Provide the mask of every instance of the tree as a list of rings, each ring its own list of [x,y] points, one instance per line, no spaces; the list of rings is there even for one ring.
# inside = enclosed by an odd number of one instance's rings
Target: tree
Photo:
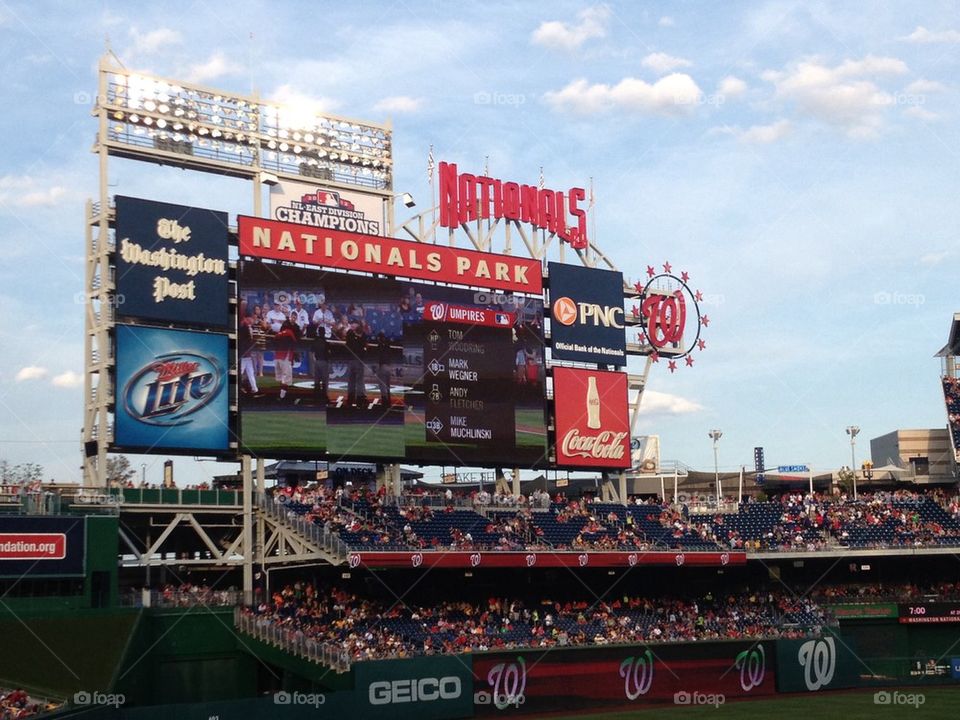
[[[117,487],[125,485],[128,481],[134,477],[136,471],[131,465],[129,459],[124,455],[107,458],[106,468],[107,482],[108,487]]]
[[[41,481],[43,477],[44,471],[43,466],[35,463],[27,463],[12,465],[7,460],[0,460],[0,484],[11,485],[25,485]]]
[[[843,466],[837,473],[838,483],[843,490],[848,493],[852,492],[854,480],[854,473],[849,467]]]

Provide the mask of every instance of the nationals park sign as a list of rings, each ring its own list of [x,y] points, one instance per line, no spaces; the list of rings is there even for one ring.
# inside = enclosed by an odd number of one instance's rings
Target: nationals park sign
[[[280,222],[246,216],[238,216],[239,253],[243,255],[349,270],[383,274],[541,295],[543,287],[540,261],[533,259],[486,253],[456,248]]]

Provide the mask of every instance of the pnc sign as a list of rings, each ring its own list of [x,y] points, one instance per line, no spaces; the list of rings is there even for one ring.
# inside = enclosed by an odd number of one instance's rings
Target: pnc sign
[[[551,303],[551,332],[554,359],[622,366],[626,364],[626,342],[623,301],[623,277],[621,273],[558,263],[549,263],[549,283]]]

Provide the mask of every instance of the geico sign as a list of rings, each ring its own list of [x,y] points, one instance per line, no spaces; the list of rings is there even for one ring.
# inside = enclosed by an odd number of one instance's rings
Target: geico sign
[[[564,296],[554,301],[552,315],[561,325],[570,326],[577,322],[584,325],[591,324],[595,326],[611,327],[619,329],[624,329],[623,319],[624,315],[623,308],[599,305],[594,303],[578,303],[568,297]]]
[[[399,680],[373,682],[369,687],[369,701],[371,705],[381,705],[442,700],[452,700],[460,697],[462,689],[460,679],[454,675],[441,678],[403,679]]]

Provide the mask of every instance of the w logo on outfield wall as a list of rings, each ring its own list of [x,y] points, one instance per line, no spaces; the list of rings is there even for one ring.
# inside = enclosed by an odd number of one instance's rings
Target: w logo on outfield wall
[[[620,664],[619,674],[625,681],[625,694],[628,700],[632,701],[649,692],[654,678],[654,659],[651,651],[647,648],[642,655],[627,658]]]
[[[525,689],[527,681],[527,672],[525,660],[522,656],[518,656],[515,662],[505,663],[500,663],[491,668],[487,676],[487,681],[493,692],[493,702],[498,710],[502,710],[512,705],[517,705],[525,701]]]
[[[809,691],[817,691],[829,685],[833,679],[836,667],[836,652],[835,641],[833,637],[829,637],[822,639],[810,640],[801,645],[798,654],[798,661],[804,668],[804,680],[806,687]]]
[[[761,685],[765,678],[765,649],[761,644],[751,649],[743,651],[736,656],[735,667],[740,670],[740,684],[742,689],[747,692]]]

